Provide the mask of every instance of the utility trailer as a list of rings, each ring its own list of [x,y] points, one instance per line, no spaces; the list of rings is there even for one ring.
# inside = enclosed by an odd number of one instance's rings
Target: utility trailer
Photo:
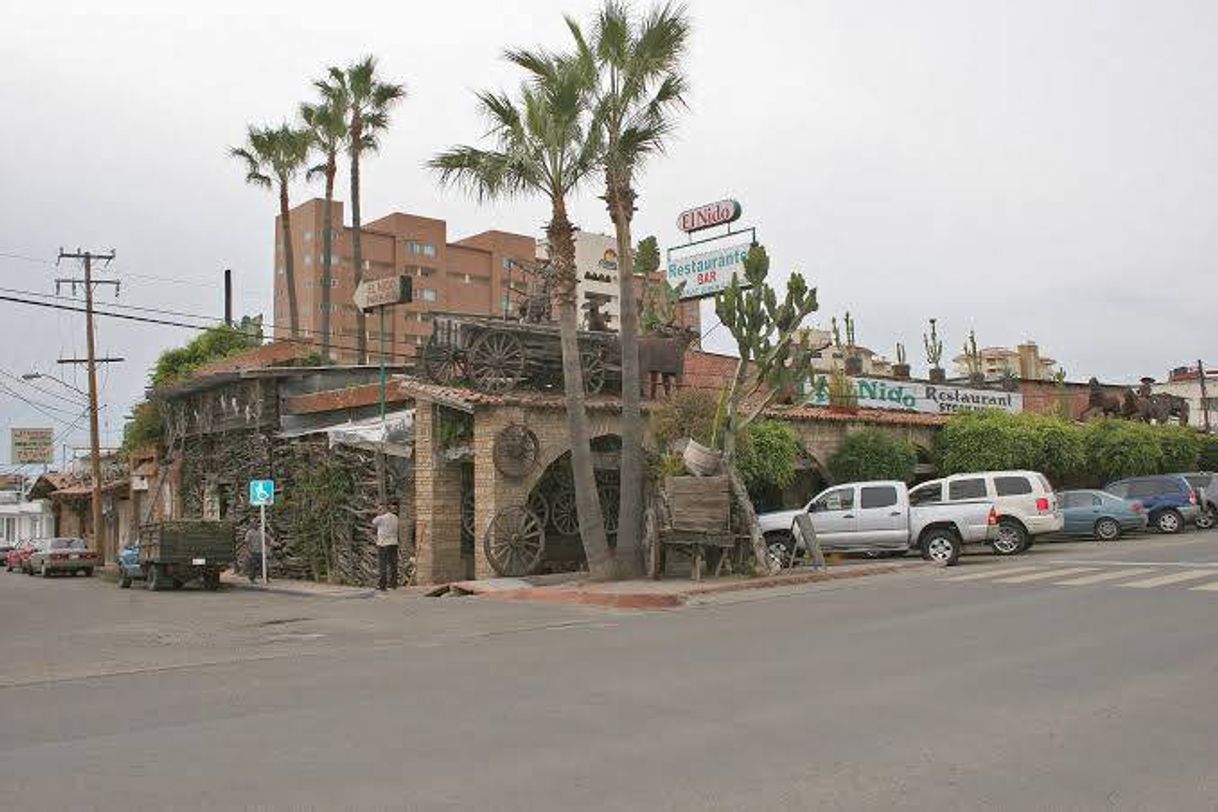
[[[143,525],[140,529],[139,546],[123,561],[120,556],[120,586],[129,588],[132,578],[144,577],[149,589],[155,591],[169,587],[176,588],[197,579],[206,590],[218,590],[221,571],[236,564],[236,543],[234,526],[230,522],[203,520],[175,520]]]

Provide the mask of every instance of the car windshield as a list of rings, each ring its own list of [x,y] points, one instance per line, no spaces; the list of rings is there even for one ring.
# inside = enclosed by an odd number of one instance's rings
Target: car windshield
[[[70,538],[57,538],[51,540],[50,549],[85,549],[85,544],[82,539]]]

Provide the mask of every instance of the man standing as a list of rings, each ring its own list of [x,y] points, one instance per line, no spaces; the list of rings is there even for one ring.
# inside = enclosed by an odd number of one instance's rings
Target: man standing
[[[385,502],[378,506],[379,514],[371,521],[376,531],[376,543],[378,555],[378,590],[384,591],[388,588],[397,589],[399,538],[399,518]]]
[[[247,550],[245,561],[247,573],[250,582],[253,583],[260,579],[262,570],[262,557],[264,549],[260,524],[254,522],[245,533],[244,539]],[[268,581],[270,564],[269,559],[269,552],[271,536],[268,531],[266,541]]]

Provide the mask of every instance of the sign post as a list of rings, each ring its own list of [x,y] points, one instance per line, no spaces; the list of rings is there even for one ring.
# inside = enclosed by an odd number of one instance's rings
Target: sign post
[[[380,502],[384,503],[386,499],[385,464],[383,448],[385,430],[387,374],[386,357],[386,308],[412,301],[412,281],[409,276],[399,275],[361,282],[354,293],[353,300],[356,306],[365,313],[374,309],[378,311],[379,319],[380,372],[379,377],[380,386],[379,397],[381,424],[380,449],[377,456],[378,494]]]
[[[264,585],[268,583],[266,535],[266,505],[274,505],[274,480],[250,480],[249,485],[249,501],[251,505],[259,507],[260,511],[261,580]]]

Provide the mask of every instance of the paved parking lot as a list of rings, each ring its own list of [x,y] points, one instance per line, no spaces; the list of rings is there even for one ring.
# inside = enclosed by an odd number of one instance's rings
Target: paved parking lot
[[[1212,684],[1218,669],[1218,592],[1198,588],[1218,581],[1218,532],[1112,543],[1040,544],[1022,558],[967,557],[958,567],[719,596],[681,610],[645,613],[448,598],[307,598],[240,591],[150,593],[87,579],[42,579],[0,574],[3,655],[0,664],[0,808],[176,807],[585,809],[1212,808],[1218,805],[1218,768],[1211,751],[1218,718]]]

